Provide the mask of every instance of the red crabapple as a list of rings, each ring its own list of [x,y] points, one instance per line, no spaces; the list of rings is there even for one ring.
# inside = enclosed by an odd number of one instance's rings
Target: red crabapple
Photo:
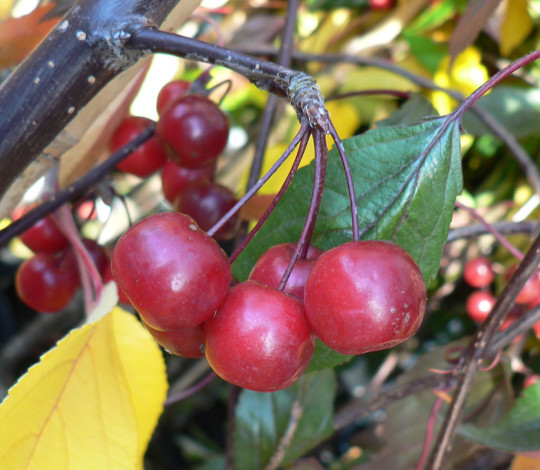
[[[300,377],[308,366],[314,351],[314,338],[307,322],[301,300],[275,289],[250,280],[232,287],[217,312],[205,323],[204,332],[206,357],[213,370],[222,378],[241,387],[252,390],[266,392],[278,390],[288,387]]]
[[[324,253],[317,259],[307,280],[304,299],[307,318],[316,335],[329,347],[344,354],[359,354],[391,347],[408,339],[417,331],[424,315],[426,303],[426,288],[420,269],[411,257],[398,245],[383,241],[360,241],[346,243]]]
[[[168,331],[200,324],[213,314],[222,301],[227,292],[231,276],[231,269],[226,255],[216,242],[200,229],[192,218],[186,215],[177,213],[162,213],[143,219],[127,230],[117,243],[112,254],[112,271],[116,281],[145,322],[154,329]]]
[[[249,280],[254,280],[266,285],[277,288],[286,269],[294,253],[296,247],[296,243],[283,243],[272,247],[263,254],[258,260],[254,266],[249,276]],[[297,261],[285,286],[283,291],[287,293],[292,294],[303,300],[306,281],[316,259],[322,254],[322,250],[310,245],[305,259]]]

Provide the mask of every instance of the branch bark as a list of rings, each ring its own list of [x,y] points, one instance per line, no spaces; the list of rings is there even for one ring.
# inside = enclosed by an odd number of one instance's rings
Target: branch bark
[[[124,44],[128,36],[126,30],[137,25],[141,27],[161,24],[179,0],[79,0],[59,24],[30,56],[15,71],[0,87],[0,108],[6,111],[0,115],[0,133],[3,137],[0,141],[0,198],[15,179],[43,150],[96,94],[113,78],[140,58],[144,54],[125,50]]]

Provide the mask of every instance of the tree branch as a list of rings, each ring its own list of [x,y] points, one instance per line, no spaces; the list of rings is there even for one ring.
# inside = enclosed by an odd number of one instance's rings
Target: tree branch
[[[160,25],[179,0],[80,0],[32,54],[15,71],[0,87],[0,107],[3,111],[0,115],[0,198],[13,181],[64,128],[91,99],[113,78],[123,70],[137,61],[142,54],[125,50],[124,45],[127,38],[126,28],[141,27],[150,24]]]

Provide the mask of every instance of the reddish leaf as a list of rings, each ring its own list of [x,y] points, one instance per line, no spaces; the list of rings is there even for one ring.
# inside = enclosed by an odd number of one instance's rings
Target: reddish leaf
[[[44,18],[56,5],[52,3],[43,6],[39,6],[31,13],[25,16],[18,18],[12,18],[1,24],[0,29],[0,68],[3,68],[15,65],[22,61],[58,23],[60,17],[45,19]]]

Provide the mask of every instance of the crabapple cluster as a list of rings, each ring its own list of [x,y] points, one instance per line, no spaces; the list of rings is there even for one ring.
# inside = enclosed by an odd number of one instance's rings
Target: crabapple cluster
[[[272,247],[260,257],[247,280],[230,287],[231,271],[227,257],[216,242],[211,238],[187,215],[173,212],[153,215],[132,226],[118,241],[112,255],[112,270],[119,287],[125,292],[151,334],[168,352],[187,357],[205,357],[214,371],[225,380],[248,389],[267,392],[287,388],[304,373],[313,355],[316,336],[336,351],[349,354],[358,354],[390,347],[407,339],[417,331],[425,310],[426,290],[422,275],[417,265],[405,251],[395,244],[379,241],[350,242],[325,252],[313,247],[309,248],[304,258],[297,261],[287,279],[282,279],[296,251],[296,244],[286,243]]]
[[[463,273],[464,282],[475,289],[468,297],[466,301],[466,311],[472,320],[479,323],[485,320],[495,305],[496,298],[492,291],[493,284],[496,277],[492,261],[488,258],[483,256],[478,256],[466,262]],[[520,317],[525,309],[529,309],[540,304],[540,271],[538,271],[528,280],[516,299],[514,307],[501,327],[502,330],[511,325],[516,319]],[[511,265],[503,274],[504,279],[508,281],[517,268],[517,265]]]
[[[203,230],[207,231],[228,212],[237,201],[233,193],[226,187],[215,182],[216,160],[225,148],[229,132],[228,119],[215,103],[203,95],[190,93],[191,83],[181,80],[168,83],[160,91],[157,101],[157,109],[160,116],[157,123],[142,117],[130,116],[124,119],[114,133],[110,145],[111,151],[117,151],[150,126],[156,124],[155,135],[133,152],[117,166],[119,170],[145,178],[161,169],[162,188],[165,197],[177,211],[191,216]],[[239,225],[239,217],[233,217],[213,235],[216,240],[230,240],[235,234]]]
[[[52,217],[48,216],[37,222],[20,236],[21,241],[36,254],[23,262],[19,267],[16,274],[15,283],[17,294],[22,301],[34,310],[45,313],[54,313],[63,309],[71,302],[80,283],[77,262],[74,252],[68,240],[57,226]],[[104,249],[91,239],[82,239],[84,246],[100,274],[104,276],[110,264]],[[17,214],[13,217],[15,218],[23,214]]]

